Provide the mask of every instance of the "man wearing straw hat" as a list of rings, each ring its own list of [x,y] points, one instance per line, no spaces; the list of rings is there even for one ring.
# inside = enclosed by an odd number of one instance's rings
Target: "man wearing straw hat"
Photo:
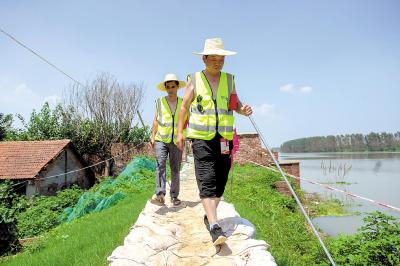
[[[159,90],[167,92],[168,96],[159,98],[156,101],[156,112],[153,122],[151,144],[154,149],[155,146],[157,163],[156,176],[156,189],[151,201],[154,204],[161,205],[165,204],[166,185],[166,162],[168,154],[172,177],[171,179],[170,192],[171,201],[175,207],[182,202],[178,199],[180,187],[180,176],[179,176],[182,157],[182,152],[178,149],[176,145],[177,129],[178,115],[182,101],[182,98],[177,96],[177,90],[187,85],[184,81],[180,81],[175,74],[167,74],[165,77],[163,82],[159,83],[157,87]]]
[[[236,53],[224,49],[223,41],[219,38],[212,38],[205,41],[204,51],[196,54],[201,55],[205,66],[205,70],[188,75],[188,83],[179,114],[177,145],[179,149],[183,149],[184,141],[183,130],[184,122],[189,114],[189,121],[186,134],[192,141],[196,178],[203,207],[205,211],[204,221],[209,231],[214,245],[219,245],[225,242],[226,236],[218,223],[217,214],[217,208],[225,188],[231,164],[230,158],[232,149],[233,130],[234,122],[233,110],[240,114],[247,116],[253,114],[250,106],[241,104],[237,98],[233,75],[222,71],[225,57]]]

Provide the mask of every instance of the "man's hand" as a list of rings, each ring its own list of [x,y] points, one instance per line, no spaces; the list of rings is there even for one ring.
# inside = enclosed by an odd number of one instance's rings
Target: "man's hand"
[[[246,116],[250,116],[253,112],[251,106],[247,105],[243,105],[242,107],[241,105],[240,112],[241,114]]]
[[[183,134],[179,134],[178,132],[177,137],[176,144],[179,150],[183,151],[184,147],[185,138],[184,138]]]

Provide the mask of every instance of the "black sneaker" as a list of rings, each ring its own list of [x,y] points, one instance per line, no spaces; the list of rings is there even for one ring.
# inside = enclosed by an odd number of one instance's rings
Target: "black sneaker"
[[[224,233],[219,225],[214,225],[211,231],[210,232],[211,238],[212,236],[213,245],[215,246],[223,244],[226,240],[227,239],[225,233]]]
[[[203,220],[206,227],[209,232],[210,230],[210,225],[208,220],[207,215],[204,215]]]

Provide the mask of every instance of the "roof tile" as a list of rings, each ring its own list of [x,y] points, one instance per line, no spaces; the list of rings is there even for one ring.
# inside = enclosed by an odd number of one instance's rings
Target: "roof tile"
[[[70,143],[70,140],[66,139],[62,140],[31,141],[0,141],[0,179],[32,179],[53,159]]]

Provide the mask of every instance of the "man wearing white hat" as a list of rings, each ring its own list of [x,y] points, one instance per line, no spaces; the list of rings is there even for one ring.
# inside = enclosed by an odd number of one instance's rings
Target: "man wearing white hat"
[[[177,96],[177,90],[186,86],[186,82],[178,80],[176,74],[167,74],[165,77],[163,82],[159,83],[157,87],[159,90],[167,92],[168,96],[159,98],[156,101],[156,112],[153,122],[151,143],[152,147],[156,149],[156,158],[157,162],[156,177],[156,189],[151,201],[154,204],[162,205],[165,203],[166,185],[166,164],[167,156],[169,155],[170,166],[171,170],[171,178],[170,193],[171,201],[175,206],[180,204],[182,202],[178,199],[180,187],[180,176],[179,176],[182,157],[182,151],[177,148],[176,144],[177,130],[178,114],[183,99]]]
[[[224,49],[223,41],[219,38],[206,39],[203,52],[194,53],[201,56],[205,65],[205,70],[188,75],[188,83],[179,114],[177,145],[182,151],[184,143],[183,129],[185,119],[189,113],[189,121],[186,134],[187,138],[191,139],[195,165],[196,178],[200,196],[205,212],[204,221],[210,233],[214,245],[219,245],[225,242],[226,236],[219,225],[217,217],[217,208],[224,191],[231,165],[230,158],[233,146],[232,142],[234,121],[233,111],[248,116],[253,112],[249,105],[242,105],[237,98],[233,74],[222,72],[225,56],[237,54]]]

